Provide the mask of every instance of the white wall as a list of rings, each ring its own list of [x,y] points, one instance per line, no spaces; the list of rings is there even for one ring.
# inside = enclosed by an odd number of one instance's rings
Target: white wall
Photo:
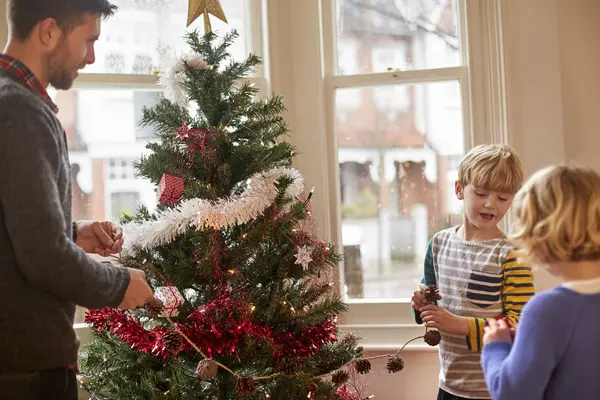
[[[600,148],[599,128],[600,124],[600,49],[597,44],[600,28],[596,17],[600,14],[600,2],[596,0],[504,0],[504,35],[510,140],[521,155],[526,174],[552,163],[575,162],[587,164],[600,171],[600,158],[597,153]],[[539,272],[536,277],[539,288],[547,288],[557,282]]]
[[[563,125],[563,86],[561,64],[561,45],[567,45],[559,30],[559,7],[579,2],[579,0],[503,0],[503,36],[505,52],[505,63],[509,140],[519,153],[526,176],[541,168],[550,164],[564,162],[567,158]],[[536,286],[543,290],[555,285],[556,281],[543,271],[536,271]]]
[[[563,127],[566,158],[571,161],[585,163],[600,171],[600,158],[598,154],[600,147],[600,83],[600,48],[597,41],[600,36],[600,25],[597,20],[600,15],[600,1],[594,0],[560,0],[558,10],[558,22],[561,68]]]
[[[566,3],[574,0],[503,0],[503,25],[505,53],[509,140],[520,154],[527,175],[549,163],[563,161],[565,156],[563,132],[561,79],[558,22],[558,1]]]
[[[574,161],[586,163],[600,170],[600,158],[598,152],[600,138],[597,134],[600,123],[600,51],[598,44],[600,29],[596,16],[600,15],[600,2],[595,0],[505,0],[504,23],[509,122],[511,140],[521,155],[525,169],[528,174],[547,164],[565,161]]]

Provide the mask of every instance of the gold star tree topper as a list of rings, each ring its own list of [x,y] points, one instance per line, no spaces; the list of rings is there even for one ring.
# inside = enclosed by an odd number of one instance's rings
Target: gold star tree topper
[[[204,13],[204,25],[205,33],[208,33],[212,31],[209,15],[211,14],[226,23],[228,23],[224,12],[219,0],[189,0],[187,25],[188,27],[198,18]]]

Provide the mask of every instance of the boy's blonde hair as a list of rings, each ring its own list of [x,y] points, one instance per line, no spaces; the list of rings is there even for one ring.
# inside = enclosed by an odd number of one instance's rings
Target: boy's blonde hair
[[[516,212],[516,233],[509,237],[520,250],[521,255],[532,261],[547,264],[562,262],[600,260],[600,176],[590,168],[573,166],[551,166],[537,172],[528,180],[517,194],[513,204]]]
[[[517,192],[523,181],[523,173],[520,160],[514,149],[507,145],[501,144],[489,144],[475,147],[468,152],[459,165],[458,178],[464,188],[469,184],[482,189],[513,194]]]

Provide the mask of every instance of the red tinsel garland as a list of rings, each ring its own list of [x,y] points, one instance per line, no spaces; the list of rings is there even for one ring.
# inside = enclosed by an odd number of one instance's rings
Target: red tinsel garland
[[[294,358],[298,360],[309,358],[318,352],[322,345],[333,343],[337,341],[336,330],[333,320],[330,319],[323,324],[312,326],[303,331],[297,335],[290,332],[286,333],[276,333],[273,338],[273,342],[276,348],[273,356],[277,359],[284,358]]]
[[[90,310],[86,313],[85,322],[93,326],[95,330],[99,332],[104,331],[112,335],[119,337],[121,341],[130,345],[134,349],[142,353],[149,353],[162,358],[166,358],[170,354],[166,349],[162,339],[165,334],[170,331],[167,327],[156,327],[149,331],[144,328],[141,323],[137,321],[130,315],[123,311],[110,308],[105,308],[100,310]]]
[[[204,162],[204,167],[209,167],[208,160],[212,160],[214,156],[215,150],[210,146],[214,140],[215,134],[207,129],[190,128],[185,122],[176,132],[176,134],[187,147],[189,151],[187,163],[189,168],[191,168],[195,161],[195,156],[196,152],[200,154]],[[208,174],[208,179],[210,182],[211,171],[210,173],[210,167],[207,172]]]
[[[176,135],[187,145],[190,150],[194,150],[200,153],[203,158],[210,158],[215,150],[210,148],[209,144],[214,138],[214,133],[207,129],[190,128],[185,122],[176,132]]]
[[[249,335],[256,339],[264,340],[272,344],[275,349],[273,356],[277,360],[283,357],[301,359],[308,358],[316,354],[322,345],[336,341],[336,328],[332,320],[308,328],[298,334],[290,333],[274,333],[270,327],[251,322],[252,312],[247,303],[232,298],[225,294],[206,305],[195,310],[188,318],[188,323],[178,325],[179,329],[209,357],[233,354],[238,348],[240,343]],[[109,308],[99,310],[88,310],[85,321],[98,331],[103,331],[118,337],[137,351],[165,358],[170,355],[175,356],[181,351],[194,351],[193,347],[186,341],[183,347],[175,352],[168,352],[162,336],[171,331],[167,326],[156,327],[151,330],[146,330],[141,323],[126,312]]]
[[[182,332],[196,344],[207,356],[212,358],[215,354],[225,355],[234,353],[237,349],[240,342],[248,335],[257,339],[270,340],[271,333],[269,328],[251,322],[251,310],[248,303],[231,298],[226,295],[222,295],[210,303],[197,309],[188,316],[189,324],[181,326]]]

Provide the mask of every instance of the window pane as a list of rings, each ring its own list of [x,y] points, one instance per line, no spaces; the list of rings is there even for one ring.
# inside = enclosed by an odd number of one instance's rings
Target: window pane
[[[123,214],[133,215],[136,211],[140,203],[140,192],[130,192],[126,191],[124,192],[115,192],[111,194],[111,200],[112,220],[119,220]]]
[[[137,175],[133,165],[146,150],[144,144],[156,137],[152,127],[139,127],[143,106],[152,106],[160,100],[160,92],[145,90],[73,90],[56,92],[54,99],[59,107],[59,117],[66,131],[72,168],[73,200],[73,219],[101,219],[118,220],[123,212],[134,212],[140,203],[152,209],[156,206],[155,189],[153,185]]]
[[[186,29],[188,4],[188,0],[150,0],[146,1],[128,0],[113,0],[119,9],[115,15],[103,22],[101,36],[95,47],[96,51],[96,63],[85,68],[84,72],[97,73],[118,73],[151,74],[152,70],[161,66],[165,56],[171,56],[174,50],[177,54],[190,50],[184,38],[185,32],[195,30],[204,33],[204,23],[203,16],[197,19],[190,27]],[[211,15],[211,23],[213,31],[221,36],[235,28],[240,36],[230,50],[236,59],[242,60],[250,53],[260,50],[251,48],[252,39],[250,29],[250,22],[252,2],[248,0],[220,0],[229,24],[225,23]]]
[[[455,81],[422,84],[340,89],[336,91],[336,120],[341,191],[342,237],[346,283],[346,292],[350,298],[409,298],[422,277],[424,257],[429,240],[435,232],[459,223],[462,205],[454,195],[454,182],[457,177],[458,163],[464,152],[464,137],[459,83]]]
[[[59,118],[66,131],[72,170],[72,211],[74,220],[89,219],[118,221],[122,214],[135,212],[141,203],[153,210],[157,206],[155,187],[149,182],[137,176],[132,164],[146,151],[145,144],[155,136],[151,128],[139,128],[142,106],[152,106],[158,102],[160,92],[144,90],[72,90],[70,91],[53,91],[52,95],[59,108]],[[85,309],[78,309],[75,323],[83,322]]]
[[[337,36],[338,74],[343,75],[383,72],[389,69],[412,70],[457,66],[461,64],[458,23],[457,0],[337,0]]]

